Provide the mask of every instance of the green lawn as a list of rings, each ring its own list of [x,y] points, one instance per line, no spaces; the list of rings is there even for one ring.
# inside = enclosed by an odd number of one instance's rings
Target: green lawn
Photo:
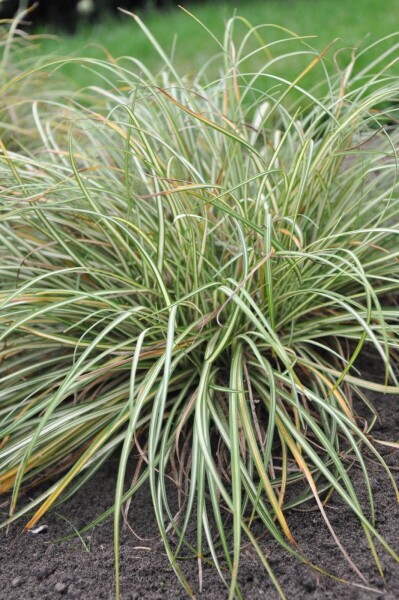
[[[250,0],[241,3],[237,0],[231,2],[217,2],[195,6],[190,11],[213,32],[218,39],[222,39],[225,21],[236,13],[249,21],[252,25],[273,24],[287,28],[302,36],[315,36],[305,40],[320,52],[333,40],[339,38],[327,55],[325,63],[329,69],[332,65],[335,52],[339,49],[352,47],[360,44],[361,48],[382,37],[394,33],[398,23],[398,0],[359,0],[352,2],[341,0]],[[105,56],[101,47],[105,48],[115,57],[128,56],[138,58],[153,69],[163,64],[149,41],[130,16],[123,16],[120,20],[108,20],[92,27],[83,27],[75,37],[62,36],[40,42],[41,49],[50,54],[85,56],[100,58]],[[216,43],[200,25],[181,10],[177,8],[167,13],[147,12],[140,16],[169,55],[174,53],[174,62],[182,73],[195,73],[217,49]],[[311,56],[302,54],[285,62],[283,66],[275,65],[276,73],[292,80],[311,60]],[[78,85],[90,83],[94,77],[82,66],[68,67]],[[271,27],[259,30],[266,43],[281,37],[281,33]],[[318,81],[319,75],[316,68],[307,78],[306,85],[310,86]],[[287,51],[306,49],[302,42],[295,42],[295,48],[291,40],[287,45]],[[247,31],[244,24],[236,23],[237,36]],[[249,68],[257,69],[262,59],[258,54]],[[358,60],[360,65],[370,61],[370,52]],[[378,46],[371,53],[372,58],[381,55],[382,47]],[[345,63],[345,53],[339,53],[340,65]],[[351,53],[347,49],[346,58]]]

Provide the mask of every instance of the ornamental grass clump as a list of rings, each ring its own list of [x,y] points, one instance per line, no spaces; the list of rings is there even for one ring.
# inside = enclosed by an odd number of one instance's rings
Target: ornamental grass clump
[[[29,41],[18,39],[14,55],[9,31],[4,33],[1,114],[5,136],[1,146],[1,293],[0,490],[10,502],[3,527],[19,518],[29,530],[50,510],[75,492],[114,454],[120,457],[114,505],[94,522],[114,514],[117,595],[119,591],[118,547],[121,518],[134,520],[128,505],[140,487],[149,483],[156,521],[172,566],[189,595],[194,596],[178,557],[192,555],[198,559],[200,579],[203,560],[213,564],[233,596],[240,596],[238,581],[241,545],[249,540],[279,592],[285,597],[253,530],[260,525],[289,552],[318,570],[316,558],[303,555],[287,521],[287,511],[308,501],[316,502],[331,535],[354,571],[354,581],[364,586],[366,581],[335,534],[324,506],[332,491],[357,515],[379,569],[383,573],[375,545],[399,559],[375,526],[375,507],[365,459],[365,451],[386,468],[387,484],[397,488],[369,433],[376,417],[366,392],[399,393],[394,363],[398,356],[397,290],[399,269],[396,104],[399,78],[390,71],[397,45],[359,72],[354,52],[345,67],[334,66],[334,48],[318,53],[306,41],[280,28],[281,41],[267,42],[271,27],[251,28],[239,17],[228,21],[219,54],[195,76],[182,77],[137,16],[135,21],[157,48],[165,66],[156,76],[134,58],[74,61],[98,74],[98,84],[69,92],[61,71],[67,60],[29,56]],[[373,352],[383,378],[379,384],[359,373],[357,360],[364,347]],[[305,63],[293,82],[274,74],[273,65],[300,55]],[[360,504],[349,466],[360,466],[369,505]],[[310,69],[318,69],[324,85],[312,93],[302,83]],[[365,401],[370,416],[366,422],[357,419],[353,398]],[[23,503],[23,492],[41,484],[40,493]],[[136,461],[133,482],[125,478],[128,461]],[[195,521],[196,537],[187,535]],[[261,56],[261,68],[250,67]]]

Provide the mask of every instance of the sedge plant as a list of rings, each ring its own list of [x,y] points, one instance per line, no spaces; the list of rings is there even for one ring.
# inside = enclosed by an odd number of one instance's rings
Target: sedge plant
[[[292,32],[278,28],[281,39],[267,42],[272,26],[252,27],[238,16],[228,21],[218,54],[194,76],[183,77],[140,19],[130,15],[153,43],[165,66],[155,75],[134,57],[72,60],[96,75],[98,83],[81,90],[70,89],[62,74],[63,60],[29,54],[30,36],[19,34],[18,24],[4,25],[0,108],[4,137],[1,144],[0,411],[0,490],[9,503],[3,527],[18,519],[30,530],[49,511],[81,488],[113,453],[119,457],[114,505],[86,528],[114,515],[116,592],[119,596],[119,531],[136,491],[148,484],[156,522],[173,569],[190,597],[196,593],[186,578],[179,557],[190,555],[198,560],[200,579],[203,560],[214,565],[229,590],[229,598],[241,597],[238,580],[242,544],[248,539],[282,598],[284,593],[256,536],[259,526],[292,554],[319,571],[316,559],[303,555],[287,521],[287,510],[313,500],[359,585],[366,582],[333,530],[324,501],[334,492],[358,517],[381,575],[382,569],[376,546],[399,559],[375,526],[375,506],[364,453],[380,462],[397,495],[395,481],[369,434],[377,416],[367,392],[399,393],[394,365],[398,355],[397,287],[399,270],[397,158],[398,138],[397,120],[398,78],[390,72],[399,41],[392,35],[391,48],[359,70],[355,63],[379,42],[353,52],[344,68],[336,59],[333,46],[320,53]],[[382,376],[377,382],[358,372],[358,360],[363,348],[373,352]],[[305,65],[293,81],[273,74],[273,65],[301,55]],[[350,467],[358,464],[368,496],[368,506],[360,503]],[[353,399],[365,402],[371,418],[361,427]],[[309,91],[302,81],[315,68],[322,85]],[[40,492],[24,503],[22,493],[40,484]],[[135,476],[127,481],[127,467],[135,460]],[[334,75],[324,67],[327,60],[337,63]],[[261,57],[262,67],[252,71],[253,57]]]

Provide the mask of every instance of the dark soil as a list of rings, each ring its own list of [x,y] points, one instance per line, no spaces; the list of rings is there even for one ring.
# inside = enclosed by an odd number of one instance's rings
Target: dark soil
[[[109,507],[113,502],[117,460],[113,459],[78,494],[46,516],[41,523],[48,527],[44,533],[26,533],[20,537],[21,524],[13,526],[6,536],[1,530],[0,598],[5,600],[74,598],[87,600],[110,599],[114,597],[113,552],[113,525],[112,518],[83,535],[83,542],[76,538],[71,541],[55,544],[51,542],[80,528]],[[394,600],[399,597],[399,565],[378,546],[385,574],[384,580],[379,576],[361,526],[348,508],[334,495],[328,503],[327,513],[342,543],[374,591],[353,585],[362,583],[344,560],[318,512],[314,510],[292,511],[288,518],[291,529],[305,554],[331,574],[350,581],[350,585],[316,574],[280,549],[270,537],[263,537],[262,545],[288,599],[331,599],[348,600],[373,599]],[[182,599],[187,597],[170,568],[157,535],[149,492],[143,490],[132,503],[129,515],[131,524],[142,539],[136,538],[129,529],[121,533],[121,600],[146,599]],[[394,492],[382,468],[368,460],[369,469],[377,508],[377,527],[394,549],[399,550],[399,511]],[[243,596],[247,600],[267,599],[272,600],[278,597],[273,585],[251,549],[243,549],[239,578]],[[381,419],[374,432],[376,439],[399,440],[399,420],[398,397],[390,395],[371,395]],[[204,567],[202,594],[198,593],[198,573],[196,560],[189,560],[184,566],[184,571],[198,598],[209,600],[227,598],[227,592],[213,569]],[[394,474],[398,479],[399,451],[379,446]],[[361,483],[361,472],[354,467],[351,475],[359,484],[359,494],[366,506],[366,493]]]

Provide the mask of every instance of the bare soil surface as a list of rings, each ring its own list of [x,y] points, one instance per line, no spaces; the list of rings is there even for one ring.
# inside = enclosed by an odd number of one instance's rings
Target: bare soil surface
[[[7,535],[3,529],[0,533],[0,600],[50,600],[59,598],[93,600],[114,598],[113,547],[113,520],[109,519],[82,536],[66,542],[53,543],[56,539],[84,526],[113,503],[117,464],[116,456],[76,495],[47,515],[40,524],[48,527],[41,533],[25,533],[19,537],[23,523],[12,526]],[[307,557],[333,575],[351,582],[345,583],[317,574],[281,550],[271,536],[262,536],[261,543],[288,599],[395,600],[399,597],[399,565],[377,544],[385,574],[384,578],[380,577],[361,526],[351,511],[335,495],[329,500],[326,512],[343,545],[366,579],[365,585],[344,560],[318,511],[311,506],[306,510],[291,511],[288,518],[293,533]],[[133,501],[128,518],[141,540],[128,529],[121,533],[121,600],[139,600],[183,599],[188,598],[171,569],[159,541],[149,491],[143,489]],[[376,526],[395,549],[399,551],[399,511],[394,492],[383,469],[369,458],[367,461],[377,508]],[[252,550],[248,547],[243,550],[239,577],[243,598],[250,600],[278,598],[277,592]],[[380,415],[380,420],[373,432],[376,439],[399,440],[399,409],[397,396],[373,394],[371,398]],[[198,568],[196,559],[184,561],[184,570],[197,598],[209,600],[227,598],[227,592],[214,569],[204,566],[202,594],[198,592]],[[399,451],[379,446],[396,479],[399,480]],[[352,476],[359,485],[359,495],[366,508],[367,500],[360,469],[353,467]],[[373,364],[369,362],[366,369],[373,369]]]

